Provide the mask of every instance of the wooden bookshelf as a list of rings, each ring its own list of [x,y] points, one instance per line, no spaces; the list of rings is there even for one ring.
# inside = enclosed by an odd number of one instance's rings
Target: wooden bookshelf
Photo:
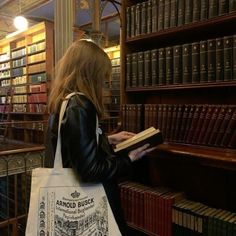
[[[1,85],[0,90],[0,111],[2,127],[1,135],[5,136],[10,139],[42,144],[44,141],[44,134],[46,129],[47,113],[47,98],[50,85],[50,74],[53,68],[54,64],[53,31],[53,24],[49,22],[42,22],[10,38],[1,40],[0,43],[0,81]],[[8,92],[8,101],[6,101],[7,94]],[[22,121],[21,125],[18,124]]]
[[[211,138],[203,145],[190,142],[190,129],[192,124],[197,124],[197,120],[200,116],[196,111],[198,107],[202,111],[204,106],[214,107],[214,109],[236,110],[236,103],[235,44],[236,30],[233,26],[236,21],[236,11],[227,12],[221,15],[215,15],[214,17],[187,23],[180,25],[176,24],[159,30],[140,33],[140,27],[151,22],[147,15],[154,10],[148,4],[158,2],[164,4],[182,1],[147,1],[129,0],[122,3],[122,23],[124,27],[122,31],[121,44],[121,93],[122,127],[134,132],[147,128],[146,125],[161,129],[164,135],[165,142],[157,147],[149,156],[135,165],[128,179],[143,183],[154,188],[158,186],[164,186],[179,191],[183,191],[188,199],[205,204],[209,206],[235,212],[236,208],[235,200],[236,192],[234,185],[236,178],[235,172],[236,164],[236,144],[233,140],[230,146],[217,145],[213,133],[220,130],[225,114],[221,118],[217,115],[218,121],[212,121]],[[207,59],[206,64],[208,80],[204,81],[200,78],[202,72],[199,65],[197,81],[193,81],[192,72],[192,54],[188,54],[190,65],[189,81],[184,81],[183,54],[179,66],[181,70],[180,81],[174,81],[175,76],[174,65],[174,53],[170,59],[155,57],[156,62],[152,62],[153,51],[160,53],[162,48],[166,54],[170,48],[174,52],[174,48],[178,46],[183,50],[186,44],[192,49],[194,44],[205,42],[210,46],[211,40],[215,43],[219,41],[225,42],[229,39],[232,44],[228,49],[224,44],[220,53],[215,56],[216,60],[221,56],[231,66],[226,68],[226,64],[220,64],[221,68],[215,67],[211,72],[207,67],[212,55],[216,55],[216,50],[211,54],[207,50],[205,54]],[[172,121],[174,109],[183,106],[193,109],[193,114],[186,112],[184,116],[180,116],[183,121],[184,126],[178,126],[177,130],[186,132],[180,135],[177,131],[178,136],[182,135],[182,139],[170,138],[172,130],[169,128],[177,124]],[[163,78],[159,76],[161,63],[165,64]],[[223,72],[220,81],[216,80],[218,71]],[[200,64],[200,48],[198,57],[193,58]],[[145,59],[145,52],[150,53],[149,58]],[[142,52],[144,59],[137,59]],[[140,79],[144,79],[139,83],[139,73],[143,74]],[[159,109],[166,109],[164,113],[159,113]],[[228,127],[230,119],[223,124]],[[142,107],[141,113],[137,112],[138,107]],[[198,122],[198,131],[203,124]],[[209,73],[213,73],[213,79],[211,80]],[[161,231],[160,236],[168,235]],[[144,5],[148,6],[145,14]],[[166,69],[172,68],[171,73]],[[149,80],[146,85],[146,76]],[[138,122],[140,125],[132,126]],[[145,74],[145,69],[150,75]],[[146,15],[146,21],[142,14]],[[230,131],[231,135],[236,131]],[[133,123],[130,127],[128,122]],[[143,232],[148,229],[142,228]],[[165,11],[163,14],[169,15]],[[132,227],[140,228],[134,225]],[[142,171],[143,175],[139,176]]]

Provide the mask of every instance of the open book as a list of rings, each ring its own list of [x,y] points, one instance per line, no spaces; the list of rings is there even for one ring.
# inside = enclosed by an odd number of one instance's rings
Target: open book
[[[139,133],[138,133],[132,137],[116,145],[114,152],[126,151],[130,151],[137,148],[142,146],[145,144],[149,143],[151,146],[155,146],[159,144],[163,143],[163,139],[161,131],[158,129],[153,128],[155,127],[151,127],[147,129]]]

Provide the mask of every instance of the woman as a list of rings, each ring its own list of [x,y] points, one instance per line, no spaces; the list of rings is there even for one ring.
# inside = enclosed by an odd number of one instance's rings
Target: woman
[[[148,143],[142,147],[132,151],[128,155],[116,156],[110,146],[133,136],[133,133],[123,131],[107,137],[100,132],[98,143],[96,137],[96,118],[100,119],[103,115],[102,92],[103,81],[111,76],[111,62],[107,55],[101,48],[91,41],[79,40],[71,45],[60,61],[57,68],[49,100],[49,110],[51,114],[49,126],[49,137],[52,147],[51,149],[55,152],[57,136],[58,120],[58,115],[62,101],[69,94],[73,92],[80,92],[80,94],[74,95],[69,101],[63,118],[61,127],[62,157],[64,167],[73,167],[84,182],[102,182],[114,215],[122,235],[127,235],[125,222],[122,215],[117,182],[117,178],[126,172],[132,163],[154,149],[148,148]]]

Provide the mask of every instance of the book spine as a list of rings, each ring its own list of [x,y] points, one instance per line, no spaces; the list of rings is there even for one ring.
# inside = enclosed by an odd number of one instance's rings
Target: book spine
[[[157,22],[158,16],[158,0],[152,0],[152,13],[151,11],[152,17],[152,32],[157,32],[158,28],[158,20]]]
[[[166,52],[166,84],[173,84],[173,47],[167,47],[165,48]]]
[[[182,119],[185,106],[181,104],[180,104],[177,110],[176,121],[175,129],[173,137],[173,141],[178,142],[178,135],[180,131],[181,123]]]
[[[188,24],[192,22],[193,18],[193,13],[192,15],[193,11],[192,13],[193,9],[193,0],[185,0],[185,24]]]
[[[224,62],[223,45],[223,39],[221,38],[217,38],[216,41],[216,81],[223,81],[224,79]]]
[[[167,118],[167,104],[163,104],[162,113],[162,131],[161,129],[164,139],[166,138],[166,132]]]
[[[151,33],[152,31],[152,19],[153,21],[152,16],[152,0],[148,0],[147,3],[147,33]]]
[[[233,133],[236,128],[236,111],[235,109],[230,120],[227,126],[226,130],[223,135],[223,137],[220,144],[221,147],[227,147],[227,146],[229,143]]]
[[[226,133],[227,127],[227,126],[229,123],[233,113],[233,109],[232,107],[228,107],[226,113],[222,122],[220,126],[219,130],[216,135],[216,137],[215,146],[219,147],[221,143],[221,142],[223,139],[224,134]]]
[[[150,86],[151,84],[151,52],[152,51],[148,50],[144,52],[144,86]]]
[[[144,128],[146,129],[150,127],[150,121],[149,123],[150,119],[149,116],[150,118],[150,108],[151,104],[145,104],[144,107]]]
[[[198,22],[200,20],[201,8],[201,1],[199,0],[193,0],[193,22]]]
[[[208,61],[207,57],[208,59],[207,46],[207,41],[200,41],[200,82],[207,82],[208,80],[208,76],[207,78],[208,72]]]
[[[124,104],[123,103],[121,107],[122,117],[122,126],[123,130],[127,130],[126,123],[127,119],[126,121],[126,105]]]
[[[158,49],[155,49],[151,50],[151,79],[152,83],[150,84],[154,85],[158,85]]]
[[[141,23],[141,34],[146,34],[147,32],[147,2],[142,2],[141,5],[141,12],[142,16]]]
[[[161,30],[165,29],[164,28],[164,8],[165,4],[164,0],[159,0],[158,16],[158,31]]]
[[[236,148],[236,129],[235,129],[230,140],[228,147],[231,148]]]
[[[193,113],[192,115],[191,106],[192,105],[186,104],[184,110],[182,118],[180,127],[178,136],[177,140],[178,142],[182,142],[184,141],[184,137],[186,129],[187,121],[188,121],[188,117],[190,117],[191,120]]]
[[[229,0],[219,0],[219,6],[218,15],[223,15],[228,13],[229,9]]]
[[[137,36],[141,35],[141,24],[142,20],[141,9],[141,5],[139,2],[137,5],[136,3],[135,16],[135,25],[136,23],[135,32],[135,36]]]
[[[166,141],[169,141],[171,136],[171,132],[172,118],[172,114],[173,106],[172,104],[168,104],[167,109],[167,117],[166,132]]]
[[[177,7],[178,1],[176,0],[171,0],[170,11],[170,27],[174,27],[177,26]]]
[[[131,35],[131,7],[127,7],[126,10],[126,38],[129,38]]]
[[[204,20],[208,19],[208,0],[201,0],[201,4],[200,2],[201,7],[200,20]]]
[[[210,39],[212,40],[208,40],[208,46],[207,44],[208,50],[208,82],[212,82],[216,81],[216,74],[215,76],[216,72],[216,43],[215,39]]]
[[[189,137],[192,138],[193,129],[192,128],[192,124],[195,117],[194,116],[196,114],[195,109],[196,111],[196,107],[195,105],[191,105],[190,108],[189,112],[187,116],[186,122],[186,126],[185,131],[183,135],[183,142],[188,143],[189,143]]]
[[[170,26],[170,4],[171,0],[164,0],[164,29],[168,29]]]
[[[184,22],[185,18],[184,16],[185,14],[185,0],[179,0],[178,3],[178,13],[177,22],[177,26],[180,26],[185,24],[185,20]]]
[[[236,11],[236,0],[229,0],[229,13],[234,12],[232,11]]]
[[[157,114],[157,128],[160,130],[162,130],[162,117],[163,111],[162,113],[163,107],[163,106],[161,103],[158,107]]]
[[[131,64],[132,54],[127,54],[126,57],[126,88],[130,88],[131,86],[131,77],[132,69],[131,65],[132,66]]]
[[[208,10],[209,8],[208,13],[208,18],[212,18],[217,16],[218,14],[219,0],[209,0],[209,6]]]
[[[182,57],[183,65],[182,63],[183,69],[183,81],[184,85],[186,83],[190,83],[192,82],[191,79],[192,78],[191,73],[191,63],[192,65],[191,58],[191,44],[186,44],[182,45]]]
[[[234,35],[233,38],[233,75],[232,79],[235,80],[236,80],[236,35]]]
[[[233,41],[233,37],[231,36],[226,36],[223,38],[224,44],[224,80],[227,81],[232,80],[232,73],[233,61],[232,63],[233,56],[232,49]]]
[[[131,72],[132,70],[131,82],[131,86],[133,87],[137,87],[137,79],[138,69],[137,62],[138,64],[137,57],[137,53],[132,53],[132,57],[131,62],[132,69]]]
[[[199,42],[197,42],[192,44],[192,83],[199,83],[200,81],[200,57]]]
[[[182,47],[179,45],[175,46],[174,45],[173,52],[174,56],[173,63],[173,74],[174,72],[173,78],[173,82],[174,84],[178,84],[182,83]]]
[[[159,77],[158,75],[159,79],[159,84],[161,85],[165,84],[166,81],[165,80],[166,63],[164,62],[166,62],[165,57],[165,48],[160,48],[158,52],[159,60]]]
[[[131,24],[130,33],[130,37],[134,37],[135,35],[136,29],[135,25],[136,27],[136,21],[135,23],[136,17],[135,15],[136,11],[136,5],[132,5],[134,6],[131,6],[131,16],[130,20]]]
[[[139,87],[143,87],[144,83],[143,79],[144,77],[144,53],[142,52],[138,52],[138,85]]]
[[[174,141],[174,134],[176,127],[177,115],[178,105],[174,104],[172,110],[172,119],[171,123],[172,122],[170,130],[170,135],[169,139],[170,143],[172,141]]]

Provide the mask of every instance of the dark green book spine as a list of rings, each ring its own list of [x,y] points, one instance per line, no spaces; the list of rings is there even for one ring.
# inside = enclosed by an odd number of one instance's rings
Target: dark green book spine
[[[142,2],[141,7],[141,12],[142,16],[141,23],[141,34],[146,34],[147,32],[147,2]]]
[[[209,6],[208,10],[209,10],[208,14],[208,18],[212,18],[217,16],[218,15],[219,1],[220,0],[209,0]]]
[[[224,80],[227,81],[232,80],[232,76],[233,58],[233,52],[232,48],[233,42],[233,36],[226,36],[223,38],[224,44]]]
[[[221,38],[217,38],[216,41],[216,81],[223,81],[224,79],[224,62],[223,45],[223,39]]]
[[[207,41],[200,41],[200,82],[207,82],[208,80],[207,76],[208,72],[207,65],[208,64],[207,61],[208,54],[207,51]]]
[[[219,0],[219,10],[218,14],[221,15],[227,14],[229,10],[229,0]]]
[[[165,0],[164,3],[165,1],[164,8],[164,29],[168,29],[170,26],[170,4],[171,0]]]
[[[182,83],[182,47],[179,45],[175,46],[174,45],[173,52],[174,56],[173,65],[173,74],[174,72],[173,78],[173,82],[174,84],[178,84]]]
[[[166,49],[165,47],[166,53],[166,84],[173,84],[173,48],[171,47],[167,47]]]
[[[233,75],[232,79],[235,80],[236,80],[236,35],[234,35],[233,38]]]
[[[192,22],[193,18],[193,0],[185,0],[185,24],[188,24]]]
[[[135,21],[136,25],[135,30],[135,36],[137,36],[141,35],[141,24],[142,20],[141,9],[141,4],[138,3],[136,6],[136,11],[135,15],[136,19]]]
[[[200,16],[200,20],[204,20],[208,19],[208,0],[201,0],[201,9]]]
[[[136,18],[135,16],[136,10],[136,5],[132,5],[134,6],[131,6],[131,31],[130,36],[133,37],[135,36],[136,28],[136,20],[135,22]]]
[[[132,53],[132,57],[131,61],[132,69],[131,84],[132,87],[137,87],[137,83],[138,69],[137,63],[138,63],[137,57],[137,53]]]
[[[192,44],[192,83],[199,83],[200,81],[200,57],[199,42],[197,42]]]
[[[155,49],[151,50],[151,77],[152,85],[158,85],[158,49]]]
[[[200,6],[201,2],[200,0],[193,0],[193,22],[196,22],[200,20],[201,4]]]
[[[215,46],[216,42],[215,39],[210,39],[212,40],[208,40],[208,82],[212,82],[216,81],[216,44]]]
[[[165,57],[165,48],[160,48],[158,53],[159,59],[159,84],[161,85],[165,84],[166,80],[165,82],[165,73],[166,69],[164,68],[166,68]]]
[[[132,8],[128,7],[126,9],[126,38],[129,38],[131,35],[131,9]]]
[[[236,0],[229,0],[229,13],[234,12],[232,11],[236,11]]]
[[[157,26],[158,28],[157,16],[158,18],[158,0],[152,0],[152,14],[151,12],[152,16],[152,32],[156,32],[158,30]]]
[[[153,21],[152,16],[152,0],[148,0],[147,5],[147,33],[151,33],[152,31],[152,19]]]
[[[186,44],[182,45],[182,55],[183,61],[182,59],[183,63],[182,65],[183,67],[183,81],[184,85],[186,83],[190,83],[192,82],[191,69],[191,63],[192,65],[191,58],[191,44]]]
[[[164,3],[165,5],[164,0],[159,0],[158,16],[158,31],[161,30],[165,29],[164,28]]]
[[[130,88],[131,86],[131,71],[132,73],[131,66],[131,62],[132,54],[127,54],[126,57],[126,88]]]
[[[174,27],[177,26],[177,9],[178,11],[177,7],[178,1],[176,0],[171,0],[170,11],[170,27]]]
[[[151,84],[151,59],[150,61],[151,57],[151,52],[152,51],[148,50],[144,52],[144,86],[150,86]]]
[[[185,18],[185,0],[179,0],[178,3],[178,11],[177,9],[178,13],[177,22],[177,26],[181,26],[181,25],[185,24],[185,20],[184,22]]]
[[[138,87],[143,87],[144,69],[144,53],[142,52],[138,52]]]

